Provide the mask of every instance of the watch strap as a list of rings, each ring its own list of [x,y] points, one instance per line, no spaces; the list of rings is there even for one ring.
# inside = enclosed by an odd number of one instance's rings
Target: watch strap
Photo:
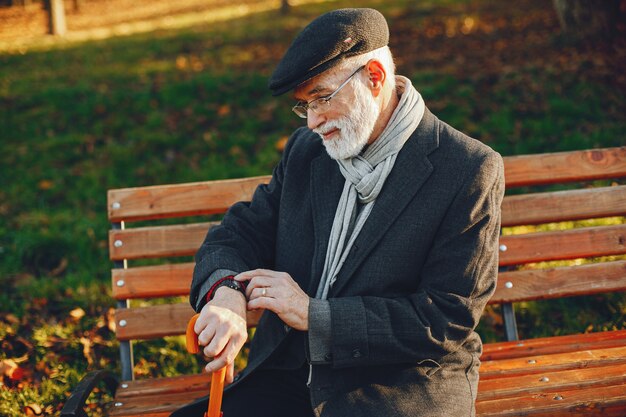
[[[224,286],[238,291],[242,293],[245,298],[246,289],[247,285],[242,282],[237,281],[234,279],[234,275],[229,275],[220,279],[212,286],[207,294],[206,299],[207,302],[211,301],[213,298],[217,289]]]

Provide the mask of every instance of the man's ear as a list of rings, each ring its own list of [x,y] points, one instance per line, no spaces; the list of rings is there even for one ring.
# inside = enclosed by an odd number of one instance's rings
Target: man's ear
[[[382,64],[377,60],[373,59],[368,61],[364,68],[368,71],[369,82],[369,86],[372,91],[373,97],[378,97],[383,87],[386,80],[386,72]]]

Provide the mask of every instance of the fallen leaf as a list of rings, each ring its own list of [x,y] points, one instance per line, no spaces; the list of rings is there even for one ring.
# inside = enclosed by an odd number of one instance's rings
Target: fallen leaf
[[[85,337],[81,337],[80,342],[83,346],[83,354],[89,365],[92,365],[94,361],[93,362],[93,357],[91,347],[92,347],[92,343],[90,339]]]
[[[33,298],[32,303],[33,307],[37,308],[41,308],[45,307],[48,303],[48,299],[47,298],[37,297],[35,298]]]
[[[219,107],[218,111],[218,115],[222,117],[227,115],[230,114],[231,110],[229,105],[223,105]]]
[[[50,276],[57,276],[64,272],[68,266],[68,262],[67,258],[63,257],[59,263],[59,265],[50,271]]]
[[[20,368],[14,360],[10,359],[6,359],[1,361],[0,362],[0,373],[4,376],[8,378],[13,381],[18,381],[22,379],[24,375],[24,370]]]
[[[63,338],[53,335],[49,335],[44,342],[40,343],[41,346],[48,348],[59,348],[64,349],[64,345],[67,344],[67,340]]]
[[[180,70],[181,70],[185,69],[188,65],[188,62],[187,57],[181,55],[176,58],[176,68]]]
[[[111,308],[110,307],[106,314],[107,326],[111,332],[115,332],[116,330],[115,313],[115,309]]]
[[[78,307],[79,308],[76,308],[69,313],[70,316],[77,321],[84,317],[86,313],[85,312],[82,308]]]
[[[48,366],[46,362],[42,361],[38,361],[35,366],[35,370],[46,375],[50,375],[52,373],[52,369]]]
[[[39,416],[43,415],[43,411],[41,407],[37,404],[33,403],[24,407],[24,412],[26,416]]]
[[[12,324],[19,324],[20,322],[19,318],[18,317],[10,313],[3,317],[8,322]]]
[[[288,141],[288,136],[282,136],[275,144],[275,148],[277,151],[282,152],[284,149]]]
[[[41,190],[47,190],[51,189],[54,185],[53,181],[49,180],[41,180],[38,184],[38,188]]]
[[[25,349],[30,350],[34,348],[34,346],[32,342],[24,337],[18,336],[15,340],[24,346]]]
[[[14,381],[18,381],[23,380],[26,374],[26,372],[23,368],[19,367],[15,369],[9,377],[10,379]]]
[[[10,359],[6,359],[1,361],[0,362],[0,373],[5,376],[9,376],[9,372],[10,373],[12,374],[13,370],[19,366],[12,360]]]

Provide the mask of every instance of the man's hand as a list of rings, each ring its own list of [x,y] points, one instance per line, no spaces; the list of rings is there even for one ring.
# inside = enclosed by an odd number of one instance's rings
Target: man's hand
[[[289,274],[282,272],[260,269],[240,273],[234,279],[238,281],[249,281],[246,293],[248,300],[248,309],[252,310],[259,309],[267,309],[272,311],[278,315],[286,324],[295,329],[304,331],[308,330],[309,319],[308,321],[309,297],[292,278]]]
[[[206,357],[211,358],[205,369],[209,372],[213,372],[227,365],[226,378],[226,383],[232,383],[234,378],[234,360],[244,344],[247,338],[246,311],[246,301],[242,293],[227,287],[220,287],[216,292],[213,299],[203,307],[193,329],[198,335],[198,342],[200,346],[204,346],[203,352]]]

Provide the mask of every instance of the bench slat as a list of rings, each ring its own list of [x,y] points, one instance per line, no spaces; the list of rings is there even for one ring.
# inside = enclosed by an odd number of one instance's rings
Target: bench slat
[[[525,416],[540,417],[623,417],[626,413],[626,390],[622,384],[605,387],[589,387],[579,390],[547,390],[542,392],[497,400],[478,401],[476,405],[476,413],[478,417],[521,417]]]
[[[591,227],[549,232],[542,232],[511,236],[502,236],[499,243],[507,248],[504,252],[500,251],[499,264],[502,266],[523,264],[533,262],[571,259],[613,255],[620,255],[626,253],[626,224],[621,225]]]
[[[182,225],[144,227],[122,230],[109,230],[109,244],[110,258],[114,260],[168,257],[183,256],[193,256],[200,246],[211,226],[218,222],[207,222]]]
[[[626,261],[608,262],[544,269],[512,271],[499,273],[498,284],[495,294],[488,303],[492,304],[525,301],[626,290]],[[119,300],[127,299],[150,298],[188,295],[195,263],[180,263],[112,270],[112,296]],[[506,286],[510,281],[512,288]]]
[[[176,335],[181,335],[185,333],[187,323],[195,313],[189,304],[185,303],[178,303],[123,309],[116,309],[116,335],[118,340],[144,340]],[[257,324],[261,314],[260,311],[247,311],[247,325],[251,327]],[[121,320],[125,320],[125,326],[120,325]]]
[[[587,386],[605,386],[626,383],[626,365],[614,365],[609,367],[602,367],[561,371],[546,374],[548,379],[547,381],[536,375],[530,375],[518,377],[501,378],[481,381],[479,386],[478,401],[514,396],[521,394],[556,389],[562,390],[569,389],[578,389]],[[128,388],[120,388],[116,394],[116,399],[120,401],[130,397],[149,396],[158,396],[182,392],[196,391],[209,392],[210,384],[210,373],[164,378],[154,378],[127,382]]]
[[[211,380],[211,373],[205,373],[171,377],[153,378],[131,381],[126,381],[127,388],[120,387],[115,395],[116,399],[126,398],[140,396],[159,395],[190,391],[202,391],[208,394]]]
[[[584,390],[552,391],[545,391],[541,395],[533,394],[498,400],[485,400],[477,402],[477,417],[541,416],[552,417],[593,416],[622,417],[626,409],[626,392],[623,385],[614,385],[609,387],[588,388]],[[166,417],[175,409],[206,394],[201,391],[192,391],[174,394],[166,394],[159,396],[158,403],[153,396],[119,399],[124,405],[111,409],[110,417]],[[564,400],[554,400],[557,394],[561,396]]]
[[[127,397],[120,400],[121,406],[110,408],[109,417],[167,417],[175,410],[190,402],[200,398],[208,394],[208,391],[189,391],[169,394],[162,394],[157,397],[151,395],[135,397]]]
[[[184,334],[186,329],[186,325],[194,314],[194,312],[190,305],[186,303],[178,303],[136,308],[121,309],[117,309],[115,313],[116,325],[116,335],[118,340],[145,339],[151,339],[167,336]],[[119,324],[122,320],[126,323],[124,327]]]
[[[502,205],[502,226],[507,227],[521,225],[532,225],[544,223],[626,215],[626,186],[614,186],[589,189],[561,191],[509,196],[505,196]]]
[[[622,346],[626,346],[626,330],[616,330],[592,333],[557,336],[529,339],[514,341],[490,343],[484,344],[483,353],[481,357],[481,361],[487,361],[518,358],[524,357],[598,349],[608,348]]]
[[[529,394],[547,390],[568,390],[604,386],[626,384],[626,364],[608,366],[543,373],[539,375],[529,375],[517,377],[500,378],[480,381],[479,386],[478,401]]]
[[[610,255],[626,254],[626,224],[611,226],[601,226],[550,232],[544,232],[512,236],[501,236],[500,243],[506,246],[507,250],[500,253],[500,265],[511,265],[543,261]],[[210,226],[217,223],[196,223],[187,225],[145,227],[130,229],[109,231],[109,244],[110,256],[112,260],[134,259],[159,257],[192,256],[201,244]]]
[[[548,184],[614,178],[626,176],[626,147],[617,147],[592,150],[552,153],[504,157],[505,179],[507,188],[531,185]]]
[[[222,213],[235,202],[250,199],[256,187],[260,184],[270,182],[270,175],[250,178],[198,182],[192,183],[129,188],[108,190],[108,215],[111,222],[142,220],[193,215]],[[528,185],[591,180],[626,176],[626,147],[518,156],[509,156],[504,158],[506,185],[510,187]]]
[[[517,395],[526,391],[533,392],[548,389],[565,389],[580,388],[587,385],[596,385],[600,386],[613,385],[626,382],[626,365],[561,371],[548,374],[548,381],[543,381],[536,375],[485,380],[481,380],[479,387],[478,401]],[[128,388],[120,388],[116,394],[116,399],[122,401],[129,397],[150,396],[158,396],[175,393],[193,391],[209,392],[211,374],[203,373],[192,375],[164,378],[154,378],[127,382]]]
[[[185,295],[189,294],[192,276],[195,263],[167,264],[143,267],[137,267],[126,269],[112,269],[112,295],[116,300],[143,298],[165,297],[170,296]]]
[[[160,218],[223,213],[233,204],[239,201],[248,201],[259,184],[268,183],[271,175],[239,179],[210,181],[182,184],[142,187],[108,190],[108,217],[111,222],[146,220]]]
[[[499,273],[496,291],[488,303],[496,304],[523,301],[538,300],[564,297],[626,290],[626,260],[546,269],[512,271]]]
[[[626,346],[620,346],[616,347],[545,355],[532,356],[519,358],[496,360],[483,362],[480,367],[480,376],[482,380],[506,377],[529,375],[557,371],[626,364]]]

